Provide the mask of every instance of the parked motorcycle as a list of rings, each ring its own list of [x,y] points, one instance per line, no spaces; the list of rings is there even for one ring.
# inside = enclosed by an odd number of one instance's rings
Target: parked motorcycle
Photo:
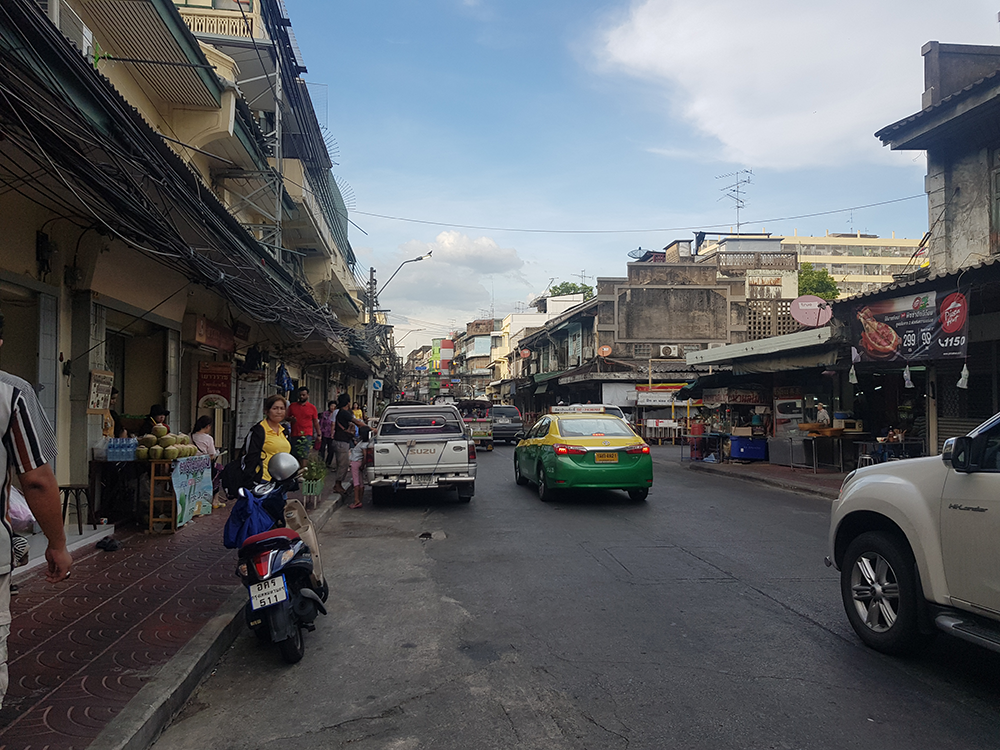
[[[303,630],[314,631],[317,614],[326,614],[325,602],[330,589],[324,578],[319,546],[315,531],[302,504],[296,500],[286,500],[287,492],[296,486],[299,463],[291,454],[283,453],[272,457],[267,466],[272,480],[241,491],[247,499],[257,501],[273,514],[275,509],[283,506],[284,527],[276,528],[248,537],[240,547],[237,574],[248,588],[249,598],[245,610],[247,624],[260,641],[276,643],[284,660],[289,663],[297,663],[304,654]]]

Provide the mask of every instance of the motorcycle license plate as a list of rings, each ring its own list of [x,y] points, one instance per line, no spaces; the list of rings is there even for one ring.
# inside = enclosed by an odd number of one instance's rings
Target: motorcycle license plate
[[[287,591],[284,576],[271,579],[262,582],[251,584],[249,588],[252,610],[256,610],[276,604],[287,599]]]
[[[619,458],[617,452],[597,452],[595,455],[595,463],[618,463]]]

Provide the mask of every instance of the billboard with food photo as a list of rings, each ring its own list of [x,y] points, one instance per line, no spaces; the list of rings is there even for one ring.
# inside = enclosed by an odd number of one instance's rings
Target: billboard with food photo
[[[965,357],[968,334],[968,295],[967,290],[951,292],[927,292],[854,306],[851,321],[852,339],[859,361],[909,361],[960,358]]]

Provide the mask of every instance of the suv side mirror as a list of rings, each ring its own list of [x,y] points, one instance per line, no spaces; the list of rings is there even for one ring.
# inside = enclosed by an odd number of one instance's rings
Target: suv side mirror
[[[947,440],[945,444],[942,455],[943,460],[947,460],[946,456],[950,456],[950,462],[953,469],[960,472],[967,473],[973,470],[972,453],[973,443],[973,439],[969,437],[958,437]]]

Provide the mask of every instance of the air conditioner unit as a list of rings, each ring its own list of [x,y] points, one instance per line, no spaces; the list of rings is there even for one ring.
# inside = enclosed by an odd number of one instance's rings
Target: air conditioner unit
[[[676,345],[662,345],[660,348],[660,352],[659,356],[662,358],[677,358],[681,357],[681,353],[680,346]]]
[[[715,343],[709,343],[707,346],[708,349],[712,349],[719,348],[725,346],[725,345],[726,344],[717,342]]]

